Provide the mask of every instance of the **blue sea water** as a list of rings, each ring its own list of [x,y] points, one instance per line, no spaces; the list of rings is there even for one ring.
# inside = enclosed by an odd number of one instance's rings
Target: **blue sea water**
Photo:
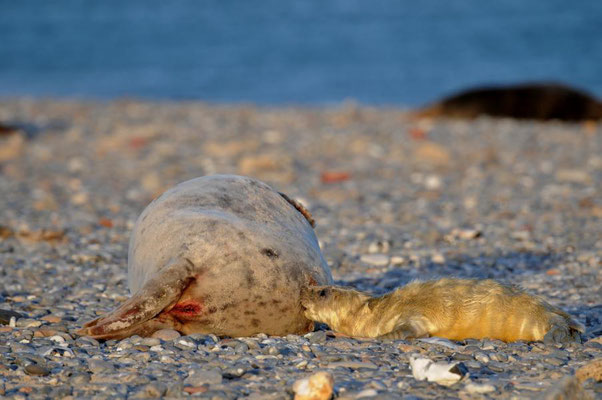
[[[562,81],[602,97],[602,1],[529,0],[424,0],[404,1],[306,0],[290,2],[282,1],[180,0],[168,1],[146,0],[58,0],[54,1],[0,0],[0,96],[24,95],[93,98],[135,97],[157,99],[197,99],[214,102],[250,102],[267,105],[280,104],[331,104],[350,99],[369,104],[419,105],[454,91],[479,84],[520,82],[532,80]]]

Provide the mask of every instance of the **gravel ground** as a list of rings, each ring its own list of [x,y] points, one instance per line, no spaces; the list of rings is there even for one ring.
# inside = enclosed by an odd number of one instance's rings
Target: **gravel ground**
[[[147,103],[131,101],[96,103],[20,99],[0,101],[0,121],[20,125],[21,133],[0,135],[0,308],[21,313],[14,328],[0,319],[0,398],[110,398],[179,397],[291,399],[293,382],[321,369],[334,376],[334,392],[338,398],[533,398],[602,354],[602,125],[522,122],[482,118],[474,121],[413,121],[404,110],[363,108],[350,105],[329,109],[265,109],[248,106],[210,106],[198,103]],[[72,334],[82,323],[108,311],[127,298],[126,265],[129,234],[138,214],[154,197],[177,182],[212,173],[235,173],[254,176],[307,204],[317,222],[316,233],[337,282],[379,294],[416,278],[445,276],[489,277],[521,285],[574,315],[587,328],[583,344],[505,343],[493,340],[466,340],[461,342],[385,341],[338,338],[323,329],[303,336],[221,339],[208,334],[159,339],[135,337],[102,343]],[[417,355],[440,361],[463,361],[471,377],[450,387],[413,379],[408,360]],[[596,396],[602,396],[602,384],[590,379],[583,386]]]

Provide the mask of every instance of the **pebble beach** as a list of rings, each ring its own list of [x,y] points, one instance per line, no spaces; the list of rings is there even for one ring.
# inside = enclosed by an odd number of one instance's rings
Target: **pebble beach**
[[[1,99],[0,122],[15,128],[0,134],[0,311],[0,397],[19,399],[107,399],[122,398],[293,399],[295,382],[325,370],[332,379],[335,399],[546,398],[569,388],[578,398],[602,398],[602,131],[602,124],[521,121],[483,117],[475,120],[415,120],[407,109],[365,107],[351,103],[329,108],[274,108],[245,105],[212,105],[194,102],[146,102],[131,100],[88,102],[46,99]],[[520,286],[568,312],[586,327],[582,343],[553,344],[480,340],[360,340],[336,336],[323,325],[305,336],[228,338],[163,331],[153,337],[100,342],[73,333],[85,323],[113,309],[130,296],[127,286],[127,255],[129,235],[140,212],[163,191],[184,180],[219,172],[253,176],[302,202],[312,212],[320,245],[337,283],[379,295],[416,279],[447,277],[491,278]],[[459,382],[448,386],[415,379],[409,361],[417,356],[437,362],[461,363],[467,372]]]

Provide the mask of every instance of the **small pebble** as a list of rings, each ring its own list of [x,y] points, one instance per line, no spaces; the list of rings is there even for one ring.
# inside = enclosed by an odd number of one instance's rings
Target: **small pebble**
[[[304,337],[308,339],[310,343],[322,343],[326,341],[327,336],[325,331],[316,331],[308,334],[304,336]]]
[[[452,239],[471,240],[482,236],[482,234],[479,230],[473,229],[453,229],[449,235]]]
[[[497,353],[490,353],[489,356],[492,360],[501,362],[505,362],[508,361],[509,357],[507,354],[499,352],[495,352]]]
[[[222,376],[223,374],[223,378],[227,379],[231,379],[238,378],[244,375],[247,371],[247,369],[240,367],[230,367],[223,371]]]
[[[345,361],[341,361],[339,362],[335,362],[329,363],[327,367],[330,368],[335,368],[342,367],[351,369],[355,370],[362,369],[378,369],[378,368],[374,363],[368,362]]]
[[[493,392],[496,390],[495,386],[494,386],[490,384],[480,384],[472,383],[472,382],[465,385],[464,388],[468,393],[475,394],[484,394]]]
[[[51,371],[47,368],[41,366],[37,364],[32,364],[28,365],[24,368],[25,372],[29,375],[38,376],[47,376],[49,375]]]
[[[43,317],[42,316],[41,320],[51,323],[55,324],[56,323],[60,323],[62,320],[62,318],[58,316],[54,315],[47,315]]]
[[[192,370],[184,381],[184,384],[197,387],[206,384],[220,384],[222,381],[222,373],[217,370]]]
[[[161,340],[159,338],[155,337],[149,337],[141,340],[140,344],[151,347],[160,345],[161,344]]]
[[[360,257],[360,260],[365,263],[378,267],[386,266],[389,264],[390,260],[389,256],[388,256],[384,254],[365,254]]]
[[[330,373],[321,371],[311,375],[312,376],[295,381],[292,387],[294,394],[294,400],[327,400],[331,398],[333,394],[333,389],[334,381],[333,377]]]
[[[493,371],[497,372],[501,372],[505,371],[506,367],[505,364],[503,364],[499,362],[494,361],[490,361],[487,365],[487,367]]]
[[[440,253],[435,253],[437,254],[432,255],[431,260],[433,263],[438,264],[444,264],[446,260],[444,255]]]
[[[241,354],[241,353],[245,353],[249,350],[249,346],[245,343],[244,342],[240,342],[236,344],[234,349],[236,353]]]
[[[374,389],[365,389],[355,394],[354,398],[358,399],[374,397],[378,395],[378,391]]]
[[[8,310],[0,309],[0,325],[8,325],[10,322],[11,318],[19,319],[23,318],[23,319],[27,318],[22,314],[14,311]]]
[[[34,328],[39,327],[42,325],[42,321],[37,320],[28,318],[21,318],[17,320],[16,326],[22,328]]]
[[[89,361],[88,367],[91,372],[95,374],[107,374],[111,373],[115,371],[115,368],[113,364],[109,362],[101,360],[93,359]]]
[[[379,253],[388,253],[390,249],[390,243],[387,241],[376,241],[378,242],[372,242],[369,246],[368,248],[368,252],[372,254]]]
[[[488,363],[490,360],[489,356],[486,353],[482,352],[476,352],[474,355],[475,360],[476,360],[482,363]]]
[[[165,341],[170,341],[178,338],[182,335],[177,331],[172,329],[162,329],[157,331],[156,331],[152,334],[151,338],[159,339]],[[148,342],[144,344],[148,345]]]
[[[141,387],[136,394],[133,395],[133,398],[160,398],[164,396],[167,390],[167,386],[165,384],[158,382],[152,382]]]
[[[541,382],[515,382],[513,386],[514,386],[515,389],[531,391],[539,391],[543,390],[543,387]]]

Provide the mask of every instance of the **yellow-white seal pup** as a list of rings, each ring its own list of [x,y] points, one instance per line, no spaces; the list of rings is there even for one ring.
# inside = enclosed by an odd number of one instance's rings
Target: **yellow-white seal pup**
[[[585,329],[568,314],[541,299],[512,286],[507,286],[493,280],[459,279],[444,279],[423,282],[416,281],[377,298],[352,289],[333,286],[311,286],[304,289],[301,300],[307,318],[328,324],[331,329],[350,336],[372,338],[399,339],[435,336],[456,340],[471,338],[485,338],[498,339],[508,342],[521,340],[530,341],[563,342],[580,339],[579,333]]]

